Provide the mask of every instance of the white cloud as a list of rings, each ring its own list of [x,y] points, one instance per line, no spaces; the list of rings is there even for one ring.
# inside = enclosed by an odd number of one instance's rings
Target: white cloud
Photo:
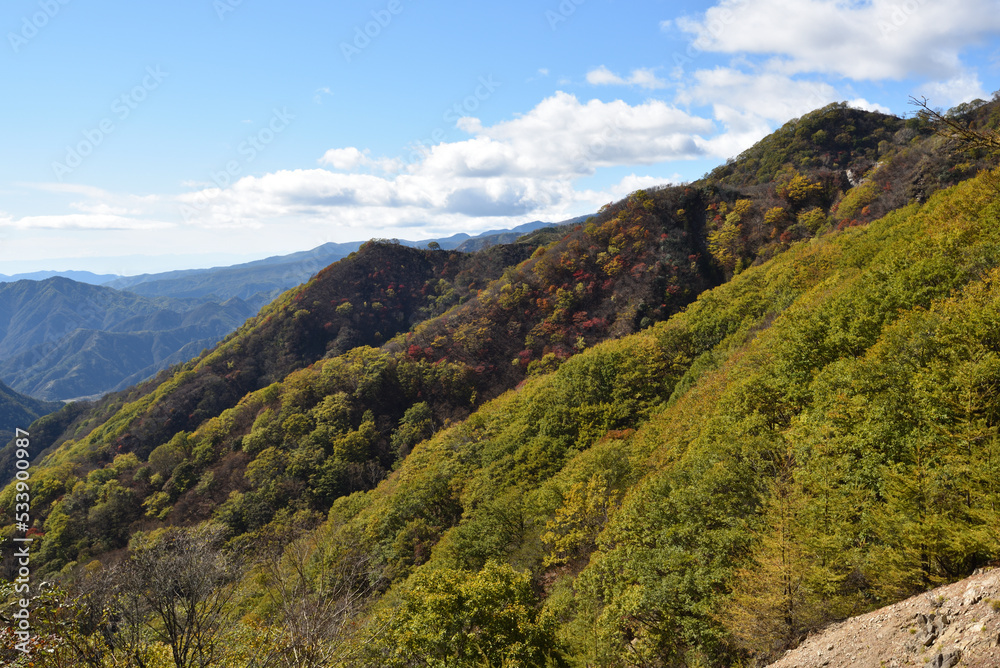
[[[937,106],[949,107],[976,99],[989,99],[989,95],[984,89],[979,77],[973,73],[962,73],[946,81],[930,82],[920,87],[919,94],[926,97]]]
[[[959,58],[962,50],[1000,31],[1000,17],[995,0],[952,0],[946,3],[921,0],[901,4],[896,0],[872,0],[868,2],[837,0],[798,0],[792,3],[781,0],[723,0],[700,17],[679,19],[676,24],[683,30],[698,37],[697,46],[703,50],[733,54],[773,55],[778,59],[773,65],[790,74],[807,72],[836,74],[856,80],[901,79],[911,77],[949,79],[963,74],[965,69]]]
[[[588,72],[586,77],[588,82],[593,85],[623,85],[627,82],[604,66],[601,66]]]
[[[634,69],[627,79],[614,73],[604,66],[601,66],[588,72],[586,78],[591,85],[635,85],[650,90],[661,89],[667,86],[666,82],[658,78],[652,69],[644,68]]]
[[[713,121],[688,114],[659,100],[631,106],[623,101],[581,100],[560,91],[521,116],[489,126],[474,118],[461,119],[458,126],[473,135],[468,139],[425,148],[406,166],[397,158],[372,158],[368,152],[352,147],[327,150],[320,162],[337,170],[356,170],[349,173],[325,169],[285,170],[256,177],[244,177],[225,190],[212,187],[185,194],[178,198],[190,222],[211,227],[237,226],[291,219],[313,221],[350,218],[352,224],[370,220],[382,228],[430,220],[468,230],[470,218],[496,218],[551,214],[554,218],[581,201],[572,183],[576,179],[594,174],[601,167],[644,164],[699,157],[706,152],[706,136],[716,131]],[[357,169],[373,166],[396,167],[382,175],[357,173]],[[638,188],[636,177],[624,187]]]
[[[677,101],[684,104],[723,104],[771,121],[781,123],[839,99],[836,90],[829,84],[795,79],[775,72],[751,73],[728,67],[718,67],[710,70],[699,70],[693,74],[692,83],[680,90]]]
[[[752,112],[743,111],[724,104],[714,104],[713,111],[715,118],[725,126],[725,131],[711,138],[705,142],[706,152],[713,156],[721,158],[729,158],[737,155],[770,133],[773,129],[772,124],[762,117]]]
[[[94,214],[75,214],[28,216],[16,219],[12,218],[0,219],[0,225],[6,226],[22,230],[153,230],[174,227],[174,223],[139,219],[112,214],[92,213]]]
[[[699,145],[699,137],[715,132],[712,121],[692,115],[662,101],[654,100],[632,106],[621,100],[606,102],[596,99],[583,103],[569,93],[557,92],[524,115],[480,130],[477,144],[463,142],[436,147],[428,161],[430,168],[436,168],[440,162],[454,160],[456,155],[490,153],[492,161],[498,159],[501,152],[507,159],[506,169],[512,173],[561,177],[590,174],[598,167],[621,165],[650,164],[666,161],[699,157],[703,152]],[[488,145],[484,139],[500,143],[500,147]]]
[[[351,170],[369,162],[367,152],[363,152],[355,147],[330,149],[319,159],[319,163],[327,165],[339,170]]]
[[[70,207],[79,211],[92,214],[118,216],[137,215],[141,215],[142,211],[139,209],[132,209],[120,206],[115,206],[107,202],[98,202],[79,201],[70,203]]]
[[[667,179],[661,177],[645,176],[639,176],[633,173],[623,178],[619,183],[617,183],[606,190],[616,198],[622,198],[640,189],[646,189],[679,183],[681,179],[680,174],[675,174],[671,177]]]
[[[891,110],[886,106],[876,103],[870,102],[863,98],[855,98],[847,102],[850,107],[867,111],[878,112],[885,114],[892,114]]]

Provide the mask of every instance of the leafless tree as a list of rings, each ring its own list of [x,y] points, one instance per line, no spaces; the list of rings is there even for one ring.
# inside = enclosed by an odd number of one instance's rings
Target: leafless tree
[[[371,556],[358,551],[331,559],[315,533],[309,533],[272,552],[261,563],[269,595],[279,619],[274,620],[281,629],[279,664],[291,668],[316,668],[332,665],[343,658],[345,643],[349,623],[357,618],[372,594],[370,580]]]
[[[956,140],[968,146],[990,150],[1000,149],[1000,136],[996,133],[988,133],[976,130],[956,117],[946,115],[930,107],[926,97],[917,98],[911,96],[910,104],[919,108],[918,114],[938,125],[938,134],[944,137]]]
[[[220,653],[223,635],[236,623],[233,601],[238,573],[232,561],[221,549],[222,531],[210,525],[191,530],[170,529],[150,543],[135,550],[120,570],[120,586],[127,602],[136,606],[135,613],[144,618],[154,638],[169,646],[176,668],[200,668],[215,664]]]

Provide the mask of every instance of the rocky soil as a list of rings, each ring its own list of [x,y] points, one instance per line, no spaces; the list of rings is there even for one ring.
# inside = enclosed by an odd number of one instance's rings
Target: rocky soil
[[[773,664],[769,668],[835,668],[843,666],[898,668],[906,666],[926,666],[930,668],[1000,667],[1000,569],[980,570],[972,577],[832,626],[811,637]]]

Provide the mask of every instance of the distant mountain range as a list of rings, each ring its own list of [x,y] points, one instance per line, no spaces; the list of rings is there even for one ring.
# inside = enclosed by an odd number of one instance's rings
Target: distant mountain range
[[[64,277],[78,282],[124,290],[150,298],[160,297],[207,300],[221,302],[235,297],[245,301],[254,312],[284,291],[307,281],[320,270],[358,250],[365,241],[327,243],[310,250],[235,265],[130,276],[104,275],[81,271],[42,271],[8,276],[0,274],[0,284],[24,280],[39,281],[54,277]],[[510,229],[492,230],[475,235],[460,233],[444,238],[416,241],[400,240],[401,244],[418,248],[425,248],[434,243],[443,250],[476,251],[498,244],[511,243],[520,236],[544,228],[577,223],[590,216],[582,216],[558,223],[529,222]]]
[[[145,380],[166,367],[186,361],[214,345],[284,291],[308,281],[317,272],[358,250],[364,242],[328,243],[311,250],[225,267],[176,271],[127,277],[80,272],[38,272],[0,277],[0,378],[19,392],[52,402],[94,397]],[[406,246],[470,252],[513,241],[521,235],[579,221],[583,218],[557,223],[532,222],[510,229],[489,231],[475,236],[460,234],[433,240],[398,242]]]
[[[251,316],[254,311],[245,301],[234,298],[222,303],[164,298],[151,299],[128,292],[74,281],[62,276],[39,281],[24,280],[0,285],[0,377],[18,391],[44,400],[64,400],[102,394],[117,387],[146,378],[168,365],[185,360],[212,345]]]
[[[97,274],[87,271],[36,271],[38,272],[23,273],[9,276],[4,274],[0,274],[0,283],[13,282],[21,280],[31,280],[40,281],[55,277],[64,277],[79,282],[94,285],[101,285],[115,279],[120,278],[120,276],[113,274]]]

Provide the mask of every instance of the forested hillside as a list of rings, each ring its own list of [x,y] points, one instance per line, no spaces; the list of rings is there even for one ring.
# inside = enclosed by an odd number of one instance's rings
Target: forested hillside
[[[156,298],[150,299],[100,286],[83,284],[59,276],[41,281],[26,280],[0,284],[0,378],[20,392],[45,400],[68,400],[96,395],[131,385],[130,380],[145,379],[167,366],[185,361],[212,346],[252,315],[251,307],[237,298],[222,303]]]
[[[58,409],[62,405],[54,402],[44,402],[19,394],[0,382],[0,438],[5,442],[12,439],[16,428],[25,429],[39,418]]]
[[[375,241],[277,300],[212,351],[149,382],[91,405],[73,405],[34,424],[32,563],[60,586],[36,602],[50,665],[115,665],[291,665],[328,666],[726,666],[766,662],[825,624],[958,578],[1000,557],[998,526],[1000,334],[1000,178],[994,154],[939,138],[927,118],[901,119],[832,105],[790,124],[697,183],[634,193],[550,243],[544,234],[472,254],[413,249]],[[955,111],[976,127],[996,127],[996,104]],[[15,487],[0,493],[0,508],[13,508]]]

